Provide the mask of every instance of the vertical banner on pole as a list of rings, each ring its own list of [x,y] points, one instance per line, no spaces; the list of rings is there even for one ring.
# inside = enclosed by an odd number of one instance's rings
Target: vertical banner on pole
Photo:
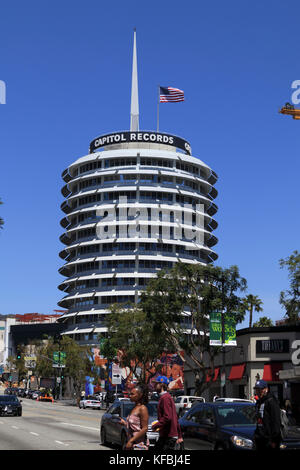
[[[212,312],[210,315],[210,346],[237,346],[236,339],[236,325],[234,315],[229,313],[224,314],[225,341],[226,342],[222,343],[222,316],[221,312]]]

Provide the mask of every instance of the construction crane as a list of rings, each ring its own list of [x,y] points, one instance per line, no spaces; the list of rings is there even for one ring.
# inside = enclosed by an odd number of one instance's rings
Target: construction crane
[[[295,109],[295,107],[289,103],[286,103],[279,111],[279,113],[293,116],[293,120],[294,119],[300,120],[300,109]]]

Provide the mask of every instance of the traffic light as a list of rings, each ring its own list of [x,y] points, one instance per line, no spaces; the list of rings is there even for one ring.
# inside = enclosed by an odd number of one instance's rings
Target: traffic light
[[[21,353],[19,349],[17,349],[17,360],[20,360],[21,358]]]

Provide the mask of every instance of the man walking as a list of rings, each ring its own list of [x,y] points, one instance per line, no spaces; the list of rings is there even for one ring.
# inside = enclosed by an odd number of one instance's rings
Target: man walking
[[[279,449],[281,440],[281,414],[279,404],[276,398],[268,389],[268,385],[263,379],[256,382],[254,389],[258,399],[256,403],[256,407],[257,427],[254,436],[256,450]]]
[[[182,435],[178,421],[175,405],[171,396],[168,392],[168,379],[164,376],[159,376],[156,380],[156,390],[160,396],[158,404],[158,421],[152,425],[152,429],[159,431],[159,438],[153,450],[161,452],[162,451],[175,450],[176,444],[183,443]]]

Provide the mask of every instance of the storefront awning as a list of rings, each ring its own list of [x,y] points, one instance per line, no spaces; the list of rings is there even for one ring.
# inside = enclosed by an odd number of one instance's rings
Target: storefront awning
[[[263,376],[263,380],[270,382],[277,382],[280,380],[279,375],[279,371],[282,370],[282,363],[276,362],[272,363],[266,364],[264,366]]]
[[[215,382],[217,380],[219,373],[220,368],[218,367],[214,369],[214,375],[212,379],[212,382]],[[209,382],[210,380],[211,375],[211,371],[207,371],[209,372],[206,375],[206,382]]]
[[[245,363],[241,364],[232,366],[228,379],[231,380],[239,380],[243,378],[245,367]]]

